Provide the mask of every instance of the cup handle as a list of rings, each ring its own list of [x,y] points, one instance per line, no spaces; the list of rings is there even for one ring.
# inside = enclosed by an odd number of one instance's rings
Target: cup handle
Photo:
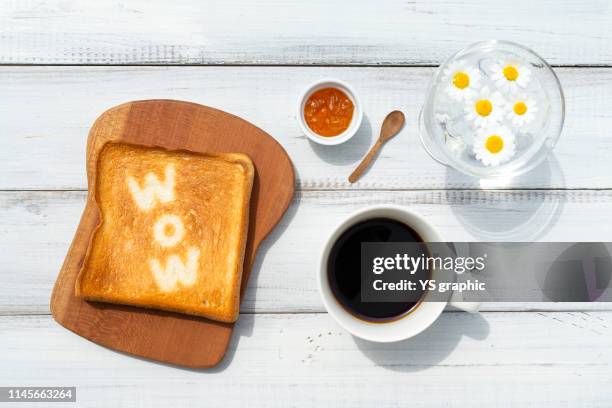
[[[454,307],[460,310],[471,313],[476,313],[479,311],[481,303],[479,302],[464,302],[461,293],[457,292],[453,292],[450,299],[449,304]]]

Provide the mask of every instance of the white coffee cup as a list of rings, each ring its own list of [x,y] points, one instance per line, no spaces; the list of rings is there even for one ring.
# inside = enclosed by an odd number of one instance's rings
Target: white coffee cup
[[[334,244],[343,232],[357,223],[375,218],[389,218],[404,223],[412,228],[422,237],[425,242],[444,242],[440,235],[423,217],[412,211],[399,206],[391,205],[380,205],[357,211],[348,217],[335,228],[323,248],[319,265],[318,276],[318,284],[323,303],[329,314],[345,329],[353,335],[369,341],[382,342],[393,342],[408,339],[420,333],[430,326],[440,315],[448,303],[459,309],[470,312],[478,311],[479,303],[471,302],[462,302],[460,296],[455,293],[451,296],[449,302],[434,302],[422,301],[407,314],[399,319],[383,323],[363,321],[349,313],[338,301],[333,294],[328,281],[327,264],[330,252]],[[434,279],[436,271],[432,272]]]

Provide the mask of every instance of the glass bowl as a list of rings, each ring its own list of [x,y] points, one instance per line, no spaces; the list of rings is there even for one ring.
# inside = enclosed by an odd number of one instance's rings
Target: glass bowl
[[[425,103],[421,111],[419,121],[419,133],[424,147],[434,159],[465,174],[482,179],[510,179],[531,170],[544,160],[557,143],[562,130],[565,114],[565,102],[560,82],[551,67],[539,55],[527,48],[511,42],[493,40],[474,44],[456,53],[440,66],[430,82]],[[499,105],[505,107],[496,124],[485,127],[497,126],[507,130],[512,136],[514,154],[501,163],[494,165],[483,160],[482,151],[477,156],[475,149],[482,144],[478,144],[481,127],[469,118],[469,110],[473,108],[476,97],[466,97],[458,102],[450,89],[451,83],[457,85],[450,77],[454,68],[459,65],[470,69],[479,84],[472,92],[476,94],[485,87],[501,96]],[[533,99],[534,108],[530,123],[517,125],[511,113],[516,111],[511,101],[516,95]],[[509,82],[500,81],[501,69],[508,61],[526,71],[529,81],[518,88],[519,81]],[[515,87],[505,89],[506,83]]]

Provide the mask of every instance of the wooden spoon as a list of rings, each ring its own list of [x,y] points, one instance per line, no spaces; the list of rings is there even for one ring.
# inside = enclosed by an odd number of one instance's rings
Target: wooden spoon
[[[402,128],[405,122],[404,114],[400,111],[395,110],[388,114],[384,120],[381,129],[380,135],[378,139],[359,165],[348,178],[349,182],[352,183],[356,182],[361,176],[364,171],[368,168],[374,157],[383,144],[395,136]]]

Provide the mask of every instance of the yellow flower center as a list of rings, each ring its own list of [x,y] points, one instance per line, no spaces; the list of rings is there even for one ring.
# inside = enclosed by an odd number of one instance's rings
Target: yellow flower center
[[[514,81],[518,79],[519,75],[519,73],[516,67],[511,65],[507,65],[509,66],[504,67],[503,72],[504,77],[509,81]]]
[[[491,102],[490,101],[486,99],[481,99],[483,100],[478,100],[475,104],[475,109],[478,114],[485,117],[489,115],[492,111],[493,110],[493,106]]]
[[[516,102],[513,108],[515,114],[519,115],[523,115],[527,112],[528,108],[526,104],[523,102]]]
[[[487,138],[487,139],[485,143],[485,147],[490,153],[495,154],[499,153],[503,149],[504,145],[504,141],[503,140],[500,136],[496,135],[492,135]]]
[[[463,89],[467,88],[469,86],[470,82],[470,78],[468,74],[464,72],[458,72],[454,74],[453,80],[453,84],[456,88]]]

